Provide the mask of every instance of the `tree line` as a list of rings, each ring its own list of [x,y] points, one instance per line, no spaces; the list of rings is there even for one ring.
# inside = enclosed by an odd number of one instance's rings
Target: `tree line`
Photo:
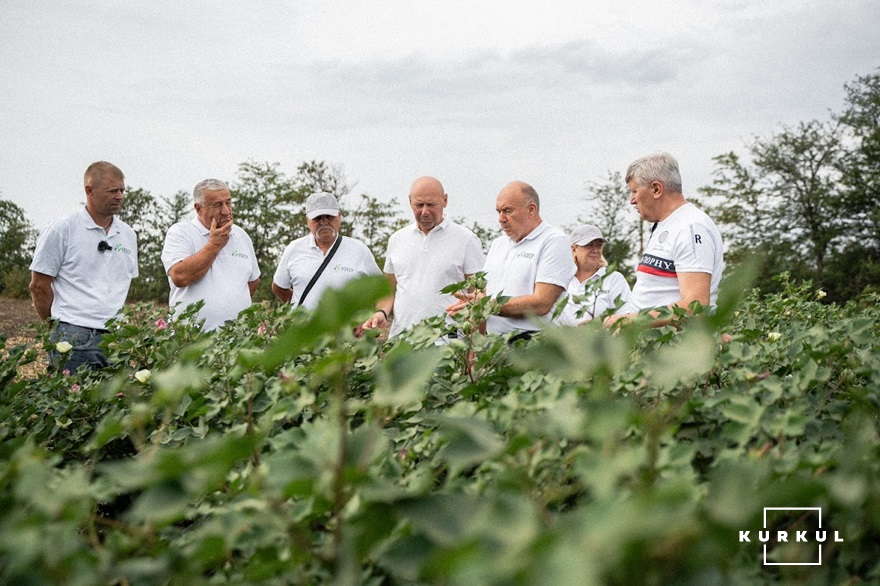
[[[756,254],[764,260],[756,286],[764,292],[777,292],[783,287],[777,276],[785,272],[793,280],[810,280],[828,294],[828,301],[843,302],[880,286],[880,73],[873,73],[846,83],[844,110],[830,114],[829,120],[814,120],[784,127],[767,137],[756,137],[744,147],[744,153],[730,152],[716,156],[712,184],[698,188],[692,199],[714,218],[725,239],[727,265],[731,267]],[[397,199],[382,201],[363,193],[356,196],[341,169],[320,161],[303,162],[292,176],[281,172],[278,163],[243,162],[230,186],[235,206],[235,221],[251,235],[263,275],[257,299],[270,299],[269,286],[285,244],[305,234],[304,202],[311,193],[323,191],[335,194],[343,211],[342,233],[362,240],[378,256],[384,254],[389,236],[411,220]],[[129,189],[120,217],[137,231],[140,250],[140,277],[132,282],[131,300],[167,300],[168,286],[160,256],[166,230],[191,212],[192,196],[183,190],[167,198],[137,187]],[[629,278],[647,237],[647,229],[629,207],[629,193],[620,172],[609,172],[606,177],[585,183],[584,210],[577,220],[598,225],[608,240],[605,255]],[[18,205],[0,198],[0,294],[25,297],[36,232]],[[456,219],[477,233],[485,247],[497,231],[472,221]]]

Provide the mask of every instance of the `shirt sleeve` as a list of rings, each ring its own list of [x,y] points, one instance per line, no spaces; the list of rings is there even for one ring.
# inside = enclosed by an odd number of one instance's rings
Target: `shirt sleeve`
[[[567,287],[576,271],[576,266],[571,254],[570,246],[563,234],[557,234],[550,238],[542,249],[535,281],[559,286],[563,288]]]
[[[473,274],[482,270],[485,263],[485,256],[483,252],[482,245],[479,239],[475,234],[471,233],[468,238],[465,249],[464,270],[464,274]]]
[[[273,277],[274,284],[283,289],[293,289],[293,284],[289,272],[287,268],[289,264],[289,259],[292,252],[293,244],[289,244],[285,249],[280,260]]]
[[[247,240],[250,249],[252,261],[251,273],[248,282],[252,282],[258,279],[261,275],[261,271],[258,264],[256,254],[253,245],[252,240],[249,235],[243,232]]]
[[[196,252],[190,239],[186,237],[184,224],[174,224],[167,232],[162,251],[161,258],[166,274],[167,274],[171,267],[181,261],[194,255]]]
[[[33,259],[29,270],[50,276],[54,278],[58,275],[67,249],[67,239],[59,230],[57,223],[51,223],[40,235],[37,241]]]
[[[699,223],[691,223],[682,232],[676,243],[673,253],[676,272],[688,272],[712,273],[718,244],[714,239],[712,231],[704,225]]]

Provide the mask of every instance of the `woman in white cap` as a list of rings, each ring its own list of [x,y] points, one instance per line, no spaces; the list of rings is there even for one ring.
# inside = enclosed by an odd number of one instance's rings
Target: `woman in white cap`
[[[631,289],[624,276],[620,272],[605,273],[608,263],[603,254],[603,248],[606,241],[597,226],[585,224],[575,227],[570,236],[572,253],[577,270],[567,289],[568,301],[558,320],[561,325],[573,326],[583,324],[599,316],[604,312],[626,302],[631,294]]]

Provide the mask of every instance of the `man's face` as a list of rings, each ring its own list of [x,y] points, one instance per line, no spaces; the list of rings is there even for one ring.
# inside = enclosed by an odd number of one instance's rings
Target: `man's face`
[[[110,174],[103,174],[92,180],[91,185],[87,185],[85,189],[88,198],[91,202],[95,209],[100,215],[108,217],[116,214],[121,210],[121,206],[123,201],[125,188],[124,179]]]
[[[205,227],[210,228],[214,220],[216,220],[216,227],[220,227],[232,221],[233,217],[232,208],[232,201],[230,192],[226,189],[204,191],[201,204],[196,203],[195,206],[199,219]]]
[[[410,193],[409,202],[414,214],[414,217],[421,231],[427,233],[443,221],[443,211],[447,204],[447,195],[442,190],[426,188],[427,189],[417,189]]]
[[[507,187],[500,192],[496,200],[496,209],[500,226],[508,237],[517,242],[530,233],[536,225],[534,217],[537,212],[537,206],[531,200],[527,203],[525,197],[519,189]]]
[[[637,211],[642,219],[646,221],[653,222],[658,221],[656,218],[656,200],[655,196],[658,187],[655,182],[645,185],[641,185],[637,179],[633,178],[628,183],[631,196],[630,201],[631,205],[635,206]]]
[[[341,227],[341,213],[335,216],[322,215],[312,219],[307,218],[307,226],[318,244],[323,245],[332,244],[335,240]]]

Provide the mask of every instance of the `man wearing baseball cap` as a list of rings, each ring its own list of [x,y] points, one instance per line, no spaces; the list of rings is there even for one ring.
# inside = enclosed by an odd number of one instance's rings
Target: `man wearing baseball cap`
[[[309,234],[293,241],[286,247],[273,278],[272,291],[283,302],[312,309],[316,308],[321,295],[326,288],[339,288],[350,280],[360,276],[382,274],[372,253],[364,243],[356,239],[340,235],[341,221],[340,207],[335,196],[329,193],[319,192],[311,195],[306,201],[305,212]]]

